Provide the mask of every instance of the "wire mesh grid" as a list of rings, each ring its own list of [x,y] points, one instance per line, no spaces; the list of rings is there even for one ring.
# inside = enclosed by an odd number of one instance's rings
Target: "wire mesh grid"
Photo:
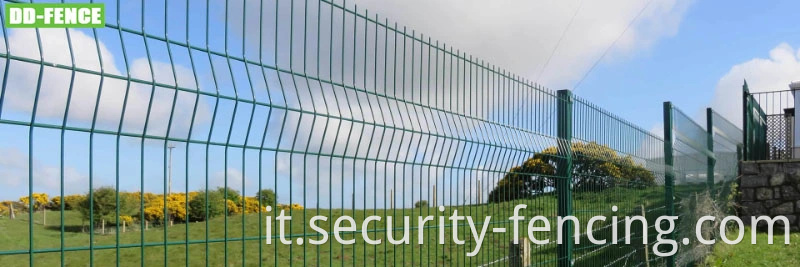
[[[19,161],[19,169],[7,174],[20,180],[2,192],[3,199],[27,195],[29,201],[45,191],[56,197],[46,207],[33,200],[21,207],[27,218],[9,227],[23,236],[0,245],[0,255],[23,265],[285,265],[476,265],[507,262],[511,233],[489,233],[476,257],[465,256],[473,247],[439,239],[438,231],[445,230],[473,245],[467,226],[454,224],[409,227],[409,245],[388,245],[387,239],[403,236],[403,216],[437,216],[454,212],[480,219],[492,215],[491,227],[511,227],[510,217],[516,204],[528,205],[522,216],[576,216],[583,222],[593,215],[611,215],[611,206],[619,206],[618,216],[645,213],[648,219],[668,213],[664,140],[570,93],[551,91],[473,56],[343,1],[105,1],[107,27],[94,29],[4,29],[0,50],[4,69],[0,109],[0,148]],[[642,260],[655,235],[635,228],[633,239],[649,238],[648,246],[588,245],[585,234],[579,234],[580,245],[549,243],[532,248],[532,258],[535,265],[631,265]],[[689,180],[698,179],[705,169],[706,135],[686,117],[676,118],[676,173]],[[335,220],[348,215],[359,225],[375,214],[385,219],[371,223],[365,238],[385,241],[380,245],[369,245],[354,232],[343,234],[356,242],[348,245],[331,240],[317,247],[299,243],[321,237],[308,223],[315,214],[329,217],[318,225],[329,237]],[[276,214],[282,210],[294,218],[285,231],[291,245],[281,245]],[[607,223],[594,231],[597,237],[611,234]],[[540,235],[554,241],[556,232]],[[730,168],[718,165],[720,172],[731,173]],[[666,260],[652,257],[648,260],[661,264]]]

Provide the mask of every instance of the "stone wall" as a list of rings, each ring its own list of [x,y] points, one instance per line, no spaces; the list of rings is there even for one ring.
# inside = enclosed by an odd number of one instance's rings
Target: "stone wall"
[[[800,161],[751,161],[741,163],[740,170],[739,190],[741,194],[739,200],[741,207],[740,216],[746,225],[750,225],[750,216],[768,216],[772,217],[780,215],[786,216],[793,231],[800,231]]]

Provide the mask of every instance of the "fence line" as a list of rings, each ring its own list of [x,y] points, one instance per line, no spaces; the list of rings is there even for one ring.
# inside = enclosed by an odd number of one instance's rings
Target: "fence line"
[[[4,68],[0,107],[0,152],[19,158],[19,184],[0,190],[1,201],[27,196],[28,222],[7,220],[20,236],[0,246],[0,256],[28,265],[118,264],[209,265],[381,265],[490,265],[507,258],[511,233],[489,233],[478,256],[466,257],[471,247],[438,240],[439,225],[411,228],[422,231],[425,245],[386,245],[386,238],[402,234],[398,217],[446,214],[454,210],[471,217],[493,216],[492,226],[509,228],[514,205],[528,204],[527,215],[575,216],[582,221],[597,215],[628,215],[645,208],[648,219],[676,212],[680,198],[699,191],[720,189],[735,176],[741,142],[753,137],[709,109],[705,128],[668,103],[664,103],[664,139],[566,90],[552,91],[491,64],[345,2],[323,1],[142,1],[139,5],[113,1],[106,2],[107,27],[95,29],[3,29],[0,57]],[[563,230],[564,244],[551,243],[531,248],[532,264],[570,266],[577,260],[606,265],[645,261],[641,247],[574,245],[571,226]],[[369,216],[380,216],[388,220],[373,223],[367,236],[385,241],[382,245],[343,244],[331,239],[319,247],[299,244],[320,237],[307,222],[314,215],[352,216],[359,225]],[[287,228],[292,245],[280,244],[275,214],[285,210],[294,218]],[[52,227],[34,226],[34,217],[47,208],[60,222]],[[110,235],[95,235],[95,223],[108,222]],[[461,227],[456,235],[463,239],[471,234],[463,225],[446,223],[445,228]],[[615,234],[606,224],[593,232],[600,237]],[[649,261],[674,265],[674,256]],[[71,234],[89,222],[89,234]],[[120,232],[123,223],[140,231]],[[329,235],[332,221],[319,225]],[[429,206],[428,201],[445,207],[445,212]],[[541,233],[540,238],[553,238],[557,233]],[[644,237],[644,229],[634,229],[634,234]],[[38,192],[59,197],[57,202]],[[410,243],[420,241],[414,233]]]

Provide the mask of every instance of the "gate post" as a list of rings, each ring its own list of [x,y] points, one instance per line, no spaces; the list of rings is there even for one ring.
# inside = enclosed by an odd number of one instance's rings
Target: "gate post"
[[[558,204],[558,217],[572,216],[572,153],[571,149],[572,129],[572,104],[573,100],[571,91],[567,90],[558,90],[557,121],[557,128],[559,153],[564,153],[564,158],[559,160],[562,163],[557,165],[557,185],[556,185]],[[570,223],[566,223],[560,234],[564,242],[558,245],[558,266],[562,267],[567,266],[572,266],[573,232],[575,227]]]
[[[714,142],[713,134],[714,136],[713,127],[713,111],[711,108],[707,108],[707,143],[707,149],[709,154],[707,157],[707,177],[708,189],[712,197],[716,194],[714,186],[715,182],[714,171],[716,160],[713,152],[714,150],[713,146]]]
[[[749,151],[750,143],[750,124],[749,126],[750,118],[750,106],[748,105],[749,101],[748,97],[749,95],[749,90],[746,81],[744,81],[742,93],[743,99],[742,105],[743,109],[743,123],[742,125],[743,129],[742,134],[743,132],[742,160],[746,161],[750,159]]]
[[[665,203],[667,211],[667,216],[674,216],[675,212],[674,207],[674,170],[673,166],[674,162],[673,155],[673,108],[671,102],[664,102],[663,106],[664,122],[664,151],[665,179]],[[667,267],[675,267],[675,255],[667,257]],[[674,232],[667,235],[669,239],[674,240]]]

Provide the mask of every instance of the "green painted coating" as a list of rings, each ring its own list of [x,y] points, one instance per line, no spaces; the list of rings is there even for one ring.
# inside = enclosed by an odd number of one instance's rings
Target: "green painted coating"
[[[558,109],[557,116],[558,128],[557,132],[559,140],[559,149],[565,153],[566,157],[558,163],[556,173],[558,177],[556,186],[558,202],[558,217],[562,217],[572,216],[572,170],[572,148],[573,100],[571,91],[567,90],[558,90]],[[574,227],[572,224],[567,224],[560,233],[564,241],[563,243],[558,245],[558,262],[559,266],[572,266],[573,262],[572,256],[574,243],[573,235]]]
[[[713,110],[710,108],[706,108],[706,127],[708,135],[707,140],[707,150],[713,154],[714,150],[714,133]],[[708,188],[712,195],[716,195],[715,185],[714,187],[715,179],[715,163],[716,159],[710,155],[707,159],[707,171],[706,176]]]
[[[665,179],[665,205],[667,208],[667,216],[675,216],[675,207],[674,200],[675,196],[674,189],[675,185],[674,156],[673,154],[674,150],[673,143],[675,139],[673,135],[674,127],[673,114],[674,110],[671,102],[664,102],[663,106],[664,122],[664,151]],[[667,266],[671,267],[675,266],[675,255],[667,257]],[[673,240],[675,235],[671,233],[668,237]]]
[[[10,33],[4,27],[4,77],[18,70],[17,63],[39,67],[31,117],[15,117],[6,103],[9,79],[4,79],[0,96],[0,127],[27,129],[28,164],[34,166],[34,157],[43,154],[38,135],[58,132],[60,197],[65,198],[65,177],[72,149],[70,134],[88,135],[88,197],[93,207],[95,185],[114,183],[115,217],[121,216],[121,192],[130,177],[139,189],[171,189],[171,156],[183,160],[183,193],[220,184],[226,187],[240,181],[243,198],[263,189],[275,189],[283,202],[303,204],[303,211],[289,210],[295,221],[306,221],[313,215],[364,217],[374,215],[397,217],[436,214],[436,207],[411,207],[422,199],[480,219],[491,214],[494,226],[509,228],[514,205],[525,202],[532,214],[580,217],[612,214],[604,204],[616,203],[627,214],[645,211],[652,216],[676,213],[675,176],[690,177],[702,169],[713,191],[713,171],[729,174],[732,160],[720,156],[725,147],[743,147],[730,135],[714,136],[710,109],[707,127],[697,136],[698,126],[675,108],[665,103],[665,141],[653,134],[565,90],[553,92],[478,58],[364,10],[329,1],[248,1],[239,15],[235,2],[191,1],[133,4],[142,10],[164,10],[164,23],[134,12],[124,12],[124,1],[107,2],[110,19],[104,28],[80,31],[92,38],[100,60],[99,69],[77,64],[72,44],[75,31],[66,31],[70,63],[52,61],[42,47],[42,38],[36,30],[39,57],[27,57],[9,48]],[[163,228],[154,232],[122,233],[115,223],[112,244],[89,223],[88,244],[74,245],[66,241],[65,213],[60,213],[60,238],[52,244],[39,242],[40,229],[29,223],[25,249],[0,250],[0,255],[27,257],[31,266],[47,263],[47,253],[57,253],[61,266],[73,265],[74,253],[87,252],[86,266],[124,265],[130,251],[137,251],[141,266],[174,264],[271,266],[290,265],[418,265],[422,266],[504,264],[508,257],[505,244],[515,238],[510,232],[494,235],[477,257],[464,257],[472,248],[447,242],[439,245],[438,226],[425,226],[425,246],[369,245],[365,243],[277,246],[277,224],[267,230],[264,218],[276,213],[237,214],[215,219],[209,217],[209,190],[205,190],[205,221]],[[575,243],[571,224],[563,231],[565,243],[535,246],[532,257],[534,265],[613,265],[640,260],[642,247],[614,247]],[[71,74],[62,121],[40,119],[37,113],[46,75],[53,70]],[[583,169],[583,161],[607,161],[610,153],[620,157],[619,168],[641,167],[654,177],[652,183],[643,185],[626,180],[632,178],[593,174]],[[77,104],[91,106],[91,125],[74,123],[70,104],[83,76],[99,80],[90,100]],[[100,121],[113,80],[125,83],[120,114],[113,114],[111,128]],[[102,60],[101,46],[110,33],[122,55],[119,74]],[[490,202],[491,193],[504,178],[524,177],[539,189],[501,190]],[[537,156],[552,160],[553,173],[536,173],[514,168]],[[301,224],[289,224],[289,238],[311,238],[319,235]],[[399,232],[396,224],[389,231],[374,223],[368,233],[375,238]],[[141,53],[149,74],[135,76],[133,56]],[[27,196],[31,198],[40,176],[29,166]],[[141,196],[136,206],[139,229],[145,228],[145,200]],[[471,234],[463,222],[445,225],[444,232],[458,227],[459,237]],[[137,111],[145,114],[140,128],[127,126]],[[178,113],[191,113],[185,136],[175,124],[186,120]],[[131,105],[134,89],[146,97],[147,104]],[[178,67],[191,68],[192,82],[181,79]],[[170,207],[159,207],[166,216],[154,223],[169,225]],[[760,107],[745,99],[746,109],[758,116]],[[241,170],[240,180],[228,173],[228,168]],[[34,205],[28,204],[28,221],[34,220]],[[201,103],[208,105],[207,118],[201,118]],[[134,165],[139,173],[127,174],[126,164]],[[109,168],[110,180],[103,180],[101,168]],[[173,71],[164,74],[157,63],[164,63]],[[162,74],[170,76],[174,83],[156,79]],[[594,151],[581,150],[586,144],[597,144]],[[173,145],[185,150],[173,155],[169,147]],[[113,159],[106,161],[104,150],[113,151]],[[675,259],[651,259],[654,265]],[[101,216],[90,209],[89,221]],[[652,237],[638,231],[633,238]],[[597,235],[609,235],[609,230],[597,230]],[[760,123],[759,118],[749,119],[749,125]],[[747,136],[764,132],[762,126]],[[657,200],[643,196],[655,192]],[[165,101],[154,100],[165,92]],[[158,199],[169,202],[166,193]],[[257,176],[257,184],[247,180]],[[751,143],[764,141],[758,136]]]

